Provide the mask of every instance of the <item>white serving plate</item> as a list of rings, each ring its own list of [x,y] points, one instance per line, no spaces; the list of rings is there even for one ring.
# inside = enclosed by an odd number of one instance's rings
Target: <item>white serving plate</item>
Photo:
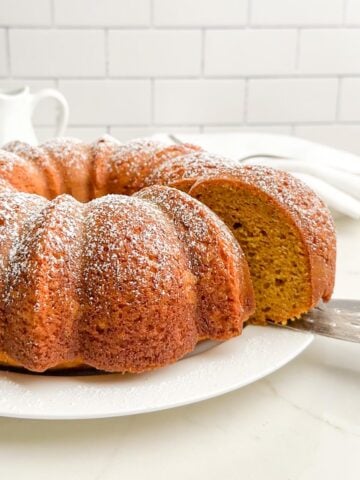
[[[222,343],[204,342],[198,346],[195,352],[175,364],[150,373],[135,375],[107,374],[86,376],[44,376],[0,371],[0,416],[37,419],[86,419],[132,415],[172,408],[201,401],[218,396],[245,386],[266,376],[288,363],[305,349],[313,340],[314,335],[270,327],[247,326],[241,336]]]

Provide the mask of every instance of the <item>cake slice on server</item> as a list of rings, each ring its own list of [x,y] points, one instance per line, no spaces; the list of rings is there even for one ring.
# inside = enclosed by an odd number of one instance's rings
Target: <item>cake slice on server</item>
[[[336,239],[334,224],[330,212],[322,200],[308,187],[290,174],[275,169],[257,166],[237,166],[229,160],[204,152],[198,152],[173,159],[162,164],[148,179],[148,184],[157,183],[179,188],[206,205],[219,216],[230,229],[239,243],[248,261],[256,299],[256,312],[251,318],[251,322],[264,324],[269,320],[279,323],[284,323],[306,312],[321,300],[328,301],[333,291],[335,275]]]

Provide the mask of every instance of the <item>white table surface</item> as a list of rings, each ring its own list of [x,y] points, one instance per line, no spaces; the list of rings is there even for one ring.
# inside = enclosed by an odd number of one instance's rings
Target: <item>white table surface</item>
[[[111,419],[84,421],[34,421],[0,418],[0,480],[25,479],[47,480],[68,479],[86,480],[127,479],[173,479],[316,480],[360,480],[360,345],[352,344],[318,337],[305,353],[274,374],[243,389],[202,403],[157,413]],[[342,219],[337,222],[338,232],[338,264],[335,297],[360,299],[360,222]]]

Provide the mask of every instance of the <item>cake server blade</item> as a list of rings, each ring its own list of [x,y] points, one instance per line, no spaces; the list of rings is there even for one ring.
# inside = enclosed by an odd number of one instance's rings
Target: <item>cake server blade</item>
[[[305,331],[320,335],[351,342],[360,343],[360,300],[335,299],[326,304],[322,303],[302,316],[298,319],[291,321],[286,325],[275,325],[280,327],[300,331]]]

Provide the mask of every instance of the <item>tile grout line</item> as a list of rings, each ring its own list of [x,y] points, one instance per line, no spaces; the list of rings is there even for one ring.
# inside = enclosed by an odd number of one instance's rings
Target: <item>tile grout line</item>
[[[290,125],[298,126],[327,127],[333,126],[334,124],[333,120],[307,121],[301,120],[297,121],[291,120],[278,122],[269,122],[253,121],[249,122],[245,125],[241,122],[230,122],[216,123],[212,122],[208,123],[188,123],[190,122],[182,123],[176,122],[162,123],[164,122],[154,123],[154,126],[163,127],[202,127],[221,127],[228,128],[245,126],[248,127],[257,127],[261,128],[272,127],[287,127]],[[125,128],[134,129],[152,126],[152,125],[142,123],[136,124],[119,124],[111,124],[111,127],[118,128]],[[359,120],[343,121],[339,121],[336,125],[346,127],[353,127],[360,126],[360,117]],[[102,125],[97,124],[71,123],[69,127],[90,128],[96,128]],[[52,126],[48,124],[40,124],[39,126],[45,127],[47,126]]]
[[[235,31],[251,29],[252,31],[277,30],[316,30],[320,31],[329,30],[334,30],[336,31],[340,29],[353,30],[357,31],[360,26],[360,22],[353,24],[318,24],[309,25],[303,24],[287,24],[281,25],[277,24],[261,25],[248,24],[220,25],[194,25],[188,26],[182,25],[178,26],[144,25],[109,25],[105,26],[102,24],[76,25],[72,24],[66,25],[57,25],[51,21],[49,25],[36,25],[12,24],[10,28],[24,30],[48,30],[54,27],[60,31],[65,30],[100,30],[107,28],[114,30],[148,30],[152,27],[157,30],[180,31],[185,31],[194,30],[198,31],[204,28],[208,30]],[[1,29],[8,25],[0,25]]]
[[[268,123],[256,122],[243,125],[243,123],[225,124],[180,124],[162,124],[164,123],[155,124],[154,126],[162,128],[170,127],[183,128],[226,128],[235,128],[250,127],[263,128],[272,127],[276,128],[287,127],[330,127],[334,126],[333,122],[321,122],[311,123],[304,121],[297,123],[290,121],[289,122],[277,123]],[[112,124],[111,128],[137,129],[150,128],[149,124],[138,124],[134,125],[124,124]],[[73,123],[68,126],[71,128],[82,128],[87,129],[100,128],[104,126],[104,124],[93,124]],[[350,127],[360,127],[360,120],[358,121],[352,121],[338,122],[335,126]],[[52,123],[36,123],[36,126],[42,128],[50,128],[54,126]]]
[[[335,80],[339,78],[360,78],[360,72],[356,73],[286,73],[273,74],[275,73],[263,74],[253,73],[245,72],[234,75],[207,75],[204,80],[228,81],[231,80],[242,80],[246,77],[255,80],[330,80]],[[180,81],[197,80],[201,77],[195,74],[179,75],[174,74],[172,75],[160,75],[155,78],[160,81]],[[61,77],[61,81],[73,81],[77,82],[99,80],[106,80],[107,76],[101,75],[74,76],[66,75]],[[156,77],[152,77],[144,75],[140,76],[128,75],[112,75],[107,78],[111,81],[145,81]],[[48,80],[54,77],[51,75],[40,75],[23,74],[19,75],[13,75],[13,79],[42,80]],[[6,79],[7,75],[0,75],[0,79]]]

